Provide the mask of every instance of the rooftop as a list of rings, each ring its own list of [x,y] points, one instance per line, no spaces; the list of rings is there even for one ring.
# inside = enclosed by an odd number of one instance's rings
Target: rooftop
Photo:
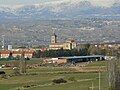
[[[87,58],[94,58],[101,57],[105,57],[102,55],[94,55],[90,56],[79,56],[67,57],[57,57],[60,59],[64,59],[62,58],[67,59],[74,59]]]

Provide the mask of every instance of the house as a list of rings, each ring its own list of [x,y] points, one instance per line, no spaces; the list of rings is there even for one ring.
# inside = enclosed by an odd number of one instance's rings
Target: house
[[[0,58],[8,58],[11,52],[9,51],[0,51]]]
[[[27,58],[32,58],[33,57],[33,53],[35,52],[32,51],[27,51],[24,53],[24,57]]]
[[[50,50],[47,48],[42,48],[39,50],[43,52],[44,51]]]
[[[10,55],[15,58],[18,56],[21,57],[22,53],[22,51],[0,51],[0,58],[8,58]],[[34,51],[24,51],[24,57],[27,58],[32,58]]]
[[[19,51],[13,51],[12,54],[13,57],[17,57],[17,56],[21,57],[21,52]]]

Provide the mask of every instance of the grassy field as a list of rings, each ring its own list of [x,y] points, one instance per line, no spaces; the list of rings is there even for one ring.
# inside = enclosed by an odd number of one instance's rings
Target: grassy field
[[[21,62],[18,60],[2,60],[1,62],[0,60],[0,65],[7,64],[19,64]],[[31,60],[26,60],[27,64],[31,65],[32,64],[37,64],[42,62],[44,60],[42,59],[33,59]]]
[[[41,67],[33,69],[28,69],[27,71],[27,75],[12,76],[8,76],[15,71],[12,70],[12,69],[1,70],[6,72],[7,76],[6,77],[8,78],[0,78],[0,90],[22,90],[26,89],[31,90],[91,90],[93,89],[88,89],[92,86],[92,82],[94,86],[94,90],[98,90],[98,80],[99,82],[98,74],[99,76],[98,72],[82,72],[78,69],[82,69],[81,68],[84,70],[84,68],[88,68],[88,71],[89,71],[89,68],[93,67],[97,69],[98,69],[97,67],[98,65],[105,66],[105,61],[101,61],[103,62],[94,62],[87,65],[85,67],[80,67],[76,69],[75,65],[74,67]],[[101,90],[107,90],[107,77],[105,72],[101,72]],[[67,83],[57,84],[53,84],[52,80],[56,79],[60,79],[58,78],[62,78],[67,81]],[[40,62],[40,60],[36,60],[32,61],[33,60],[29,61],[26,63],[33,64]],[[10,61],[10,63],[13,62],[15,61]],[[4,63],[3,61],[2,63]],[[72,81],[71,79],[72,77]]]
[[[106,66],[107,65],[107,61],[96,61],[92,63],[90,63],[86,66],[88,67],[95,66]]]

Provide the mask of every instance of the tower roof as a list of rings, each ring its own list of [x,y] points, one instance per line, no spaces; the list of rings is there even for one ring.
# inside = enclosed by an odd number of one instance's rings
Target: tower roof
[[[58,37],[57,36],[54,32],[53,35],[52,36]]]

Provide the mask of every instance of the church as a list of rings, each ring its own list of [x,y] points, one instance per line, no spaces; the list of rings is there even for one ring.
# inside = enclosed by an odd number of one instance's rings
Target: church
[[[54,33],[51,37],[51,44],[49,46],[49,50],[55,50],[62,49],[69,50],[73,49],[77,47],[77,43],[72,39],[70,39],[70,38],[66,40],[67,41],[63,43],[61,42],[57,42],[57,35]]]

